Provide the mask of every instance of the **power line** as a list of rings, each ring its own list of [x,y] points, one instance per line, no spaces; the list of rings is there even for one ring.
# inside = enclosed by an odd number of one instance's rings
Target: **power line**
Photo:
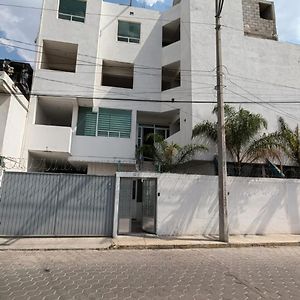
[[[252,78],[244,76],[239,75],[231,74],[226,66],[227,65],[222,66],[224,67],[227,73],[227,75],[232,77],[239,78],[245,80],[261,83],[263,83],[274,86],[279,87],[281,87],[295,90],[300,91],[300,88],[299,88],[292,86],[276,83],[270,82],[263,80]]]
[[[226,71],[228,76],[234,77],[250,81],[268,84],[273,86],[286,88],[295,90],[300,91],[300,88],[299,88],[292,86],[275,83],[262,80],[258,80],[253,78],[232,74],[231,74],[226,66],[227,65],[223,65]],[[211,70],[191,69],[183,69],[180,71],[185,72],[196,72],[211,73],[215,71],[215,68]],[[153,70],[161,70],[161,67],[153,67],[142,65],[136,65],[135,63],[134,67],[138,69]],[[90,66],[92,67],[97,66],[103,66],[103,64],[99,64],[87,61],[81,61],[89,64],[78,64],[78,63],[75,65]],[[0,43],[9,47],[18,48],[38,53],[43,53],[40,51],[34,50],[11,45],[3,43]],[[27,44],[38,47],[42,48],[44,47],[28,43],[22,41],[4,38],[0,38],[3,40],[4,39],[10,41],[19,42],[17,43]],[[97,57],[95,56],[85,55],[78,53],[79,57],[80,55],[97,59],[105,60],[105,58]],[[54,55],[61,58],[65,58],[65,56]],[[17,61],[21,63],[27,63],[24,61]],[[70,64],[62,63],[62,65],[72,65]],[[90,73],[88,72],[75,72],[78,73]],[[154,74],[149,73],[147,74],[157,76]],[[91,70],[91,73],[99,73],[97,72],[92,72]],[[215,75],[211,75],[211,77],[215,77]],[[31,61],[34,62],[41,62],[39,61]],[[80,61],[82,60],[78,60],[76,61]],[[119,67],[122,68],[122,66]]]
[[[30,49],[18,46],[7,44],[0,42],[1,45],[3,45],[14,48],[23,50],[25,51],[34,52],[38,54],[43,54],[43,52],[38,50]],[[136,64],[134,64],[134,67],[138,69],[149,70],[156,70],[160,71],[162,67],[152,67],[144,65]],[[80,64],[76,63],[76,65],[83,66],[93,66],[91,67],[99,66],[103,66],[103,64],[77,59],[77,61],[86,63],[88,64]],[[182,72],[188,72],[211,73],[215,71],[215,69],[210,70],[192,69],[181,69]],[[22,41],[15,40],[6,38],[0,38],[0,40],[4,40],[11,41],[22,44],[29,45],[39,48],[43,49],[45,47],[34,44],[26,43]],[[105,58],[103,57],[89,55],[77,53],[78,57],[79,56],[89,57],[97,60],[105,60]],[[74,64],[66,63],[57,63],[55,64],[69,66]],[[52,56],[62,58],[66,58],[66,56],[56,54]],[[42,61],[35,60],[37,61],[31,61],[29,62],[39,63]],[[71,54],[71,52],[64,52],[67,54]],[[128,68],[120,66],[121,70],[123,68]],[[59,51],[58,47],[56,50]],[[174,69],[169,69],[172,70],[176,70]],[[24,61],[20,61],[21,63]],[[216,75],[211,75],[214,76]]]
[[[122,15],[117,16],[117,15],[108,14],[96,13],[87,12],[84,14],[94,16],[112,17],[114,18],[119,17],[137,20],[146,20],[157,21],[170,22],[174,20],[175,19],[164,19],[159,17],[157,18],[142,17],[134,16],[135,17]],[[58,12],[58,9],[45,8],[41,7],[27,6],[0,3],[0,6],[27,9],[37,10],[42,11],[47,11]],[[214,26],[214,24],[213,23],[209,23],[193,21],[182,21],[180,22],[191,24],[203,25]],[[158,16],[162,16],[160,15],[158,14]]]
[[[217,102],[213,100],[201,100],[197,99],[193,100],[178,100],[174,98],[170,100],[153,99],[129,98],[131,97],[125,98],[119,98],[92,96],[84,95],[60,94],[60,95],[41,93],[32,93],[31,96],[43,97],[60,98],[74,99],[76,98],[82,100],[103,100],[112,101],[135,102],[139,102],[162,103],[167,103],[174,104],[178,103],[183,104],[216,104]],[[300,104],[300,100],[298,101],[254,101],[238,93],[226,88],[228,91],[250,101],[223,101],[227,104],[254,104],[258,105],[267,104]],[[21,93],[15,93],[15,95],[24,95]],[[0,93],[1,94],[7,95],[7,93],[1,92]]]
[[[257,99],[262,102],[263,102],[263,100],[255,94],[247,90],[236,83],[229,79],[228,78],[229,82],[230,82],[234,85],[250,95],[251,96]],[[283,113],[287,116],[293,119],[298,120],[296,117],[286,112],[285,111],[278,108],[277,107],[277,112],[279,112]],[[275,102],[270,102],[268,105],[274,108],[275,107],[271,104],[273,104],[276,102],[274,101]],[[285,101],[283,101],[283,103],[288,103]]]

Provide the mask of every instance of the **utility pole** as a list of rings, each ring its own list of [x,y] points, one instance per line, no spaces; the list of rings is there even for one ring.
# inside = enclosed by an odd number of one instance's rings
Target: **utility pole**
[[[224,86],[223,81],[222,48],[221,47],[221,13],[223,8],[224,0],[215,0],[215,7],[216,13],[215,17],[216,21],[216,61],[217,83],[216,90],[217,88],[217,96],[218,118],[218,183],[219,205],[219,240],[223,242],[228,242],[229,240],[228,222],[227,205],[227,199],[226,184],[227,174],[226,155],[225,128],[224,107],[223,90]]]

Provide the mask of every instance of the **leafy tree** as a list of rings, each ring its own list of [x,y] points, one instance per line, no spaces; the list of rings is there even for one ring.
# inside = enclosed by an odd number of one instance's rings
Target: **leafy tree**
[[[269,158],[275,158],[279,159],[279,152],[276,146],[277,146],[276,138],[272,135],[268,135],[261,132],[267,129],[267,121],[259,114],[252,113],[246,109],[240,108],[238,110],[226,104],[224,108],[225,119],[226,149],[236,164],[237,170],[237,174],[241,176],[242,166],[243,163],[252,163],[258,159]],[[193,130],[193,137],[200,136],[205,136],[217,144],[217,132],[218,126],[217,122],[205,121],[196,125]],[[217,114],[217,107],[215,107],[212,113]]]
[[[300,166],[300,134],[299,125],[296,126],[295,130],[292,130],[284,120],[281,116],[278,121],[279,121],[279,130],[276,132],[274,136],[276,136],[279,143],[279,146],[283,151],[289,159],[299,166]]]
[[[169,172],[175,168],[175,167],[188,161],[198,152],[207,150],[206,146],[194,144],[189,144],[183,147],[175,143],[169,143],[163,139],[162,135],[156,134],[150,134],[147,136],[147,140],[153,140],[152,145],[146,145],[142,146],[139,150],[139,154],[143,155],[145,153],[151,153],[155,163],[159,168],[161,172]]]

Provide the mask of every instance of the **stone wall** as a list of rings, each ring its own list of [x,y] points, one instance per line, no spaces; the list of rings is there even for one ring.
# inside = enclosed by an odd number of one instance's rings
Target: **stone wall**
[[[277,40],[278,39],[277,34],[276,26],[275,13],[274,3],[270,1],[258,0],[242,0],[243,10],[244,27],[244,31],[246,35],[254,36],[262,38]]]

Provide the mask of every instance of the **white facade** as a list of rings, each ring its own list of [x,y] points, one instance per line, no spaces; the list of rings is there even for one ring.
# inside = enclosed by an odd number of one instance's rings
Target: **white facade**
[[[27,99],[23,96],[18,88],[14,84],[14,83],[6,73],[0,70],[0,157],[6,157],[5,163],[7,167],[17,165],[19,166],[19,159],[24,153],[23,137],[26,126],[27,115],[29,103]]]
[[[154,11],[104,2],[100,0],[87,0],[86,11],[84,23],[58,18],[59,0],[45,0],[38,39],[37,68],[34,75],[33,86],[24,141],[25,149],[22,154],[14,153],[17,157],[22,156],[27,161],[38,159],[56,160],[61,159],[77,166],[86,166],[88,174],[113,174],[117,170],[135,170],[137,148],[139,124],[164,127],[169,129],[169,140],[182,145],[191,143],[191,135],[193,126],[201,121],[214,118],[211,112],[214,106],[216,100],[215,83],[215,62],[214,1],[183,0],[162,14]],[[222,20],[223,26],[223,60],[225,72],[225,101],[236,102],[250,110],[263,114],[268,119],[270,131],[277,129],[277,119],[280,114],[293,126],[300,122],[299,105],[290,102],[300,98],[299,80],[300,76],[299,58],[300,54],[300,46],[282,43],[274,40],[251,37],[244,34],[242,0],[226,1]],[[99,108],[131,110],[131,128],[129,137],[99,136],[98,127],[95,136],[78,135],[78,129],[80,107],[90,107],[95,114]],[[118,21],[140,23],[140,37],[138,43],[118,41]],[[129,64],[133,65],[133,88],[125,88],[103,85],[103,74],[108,70],[110,76],[126,76]],[[175,68],[179,62],[180,86],[162,91],[162,67],[170,65],[169,69]],[[169,27],[175,29],[178,20],[180,27],[180,39],[162,48],[163,26],[173,23]],[[215,148],[197,158],[203,160],[212,160],[216,152]],[[113,70],[116,63],[122,63],[115,75]],[[67,71],[57,70],[66,67]],[[253,102],[271,102],[254,104]],[[279,101],[288,103],[275,104]]]

